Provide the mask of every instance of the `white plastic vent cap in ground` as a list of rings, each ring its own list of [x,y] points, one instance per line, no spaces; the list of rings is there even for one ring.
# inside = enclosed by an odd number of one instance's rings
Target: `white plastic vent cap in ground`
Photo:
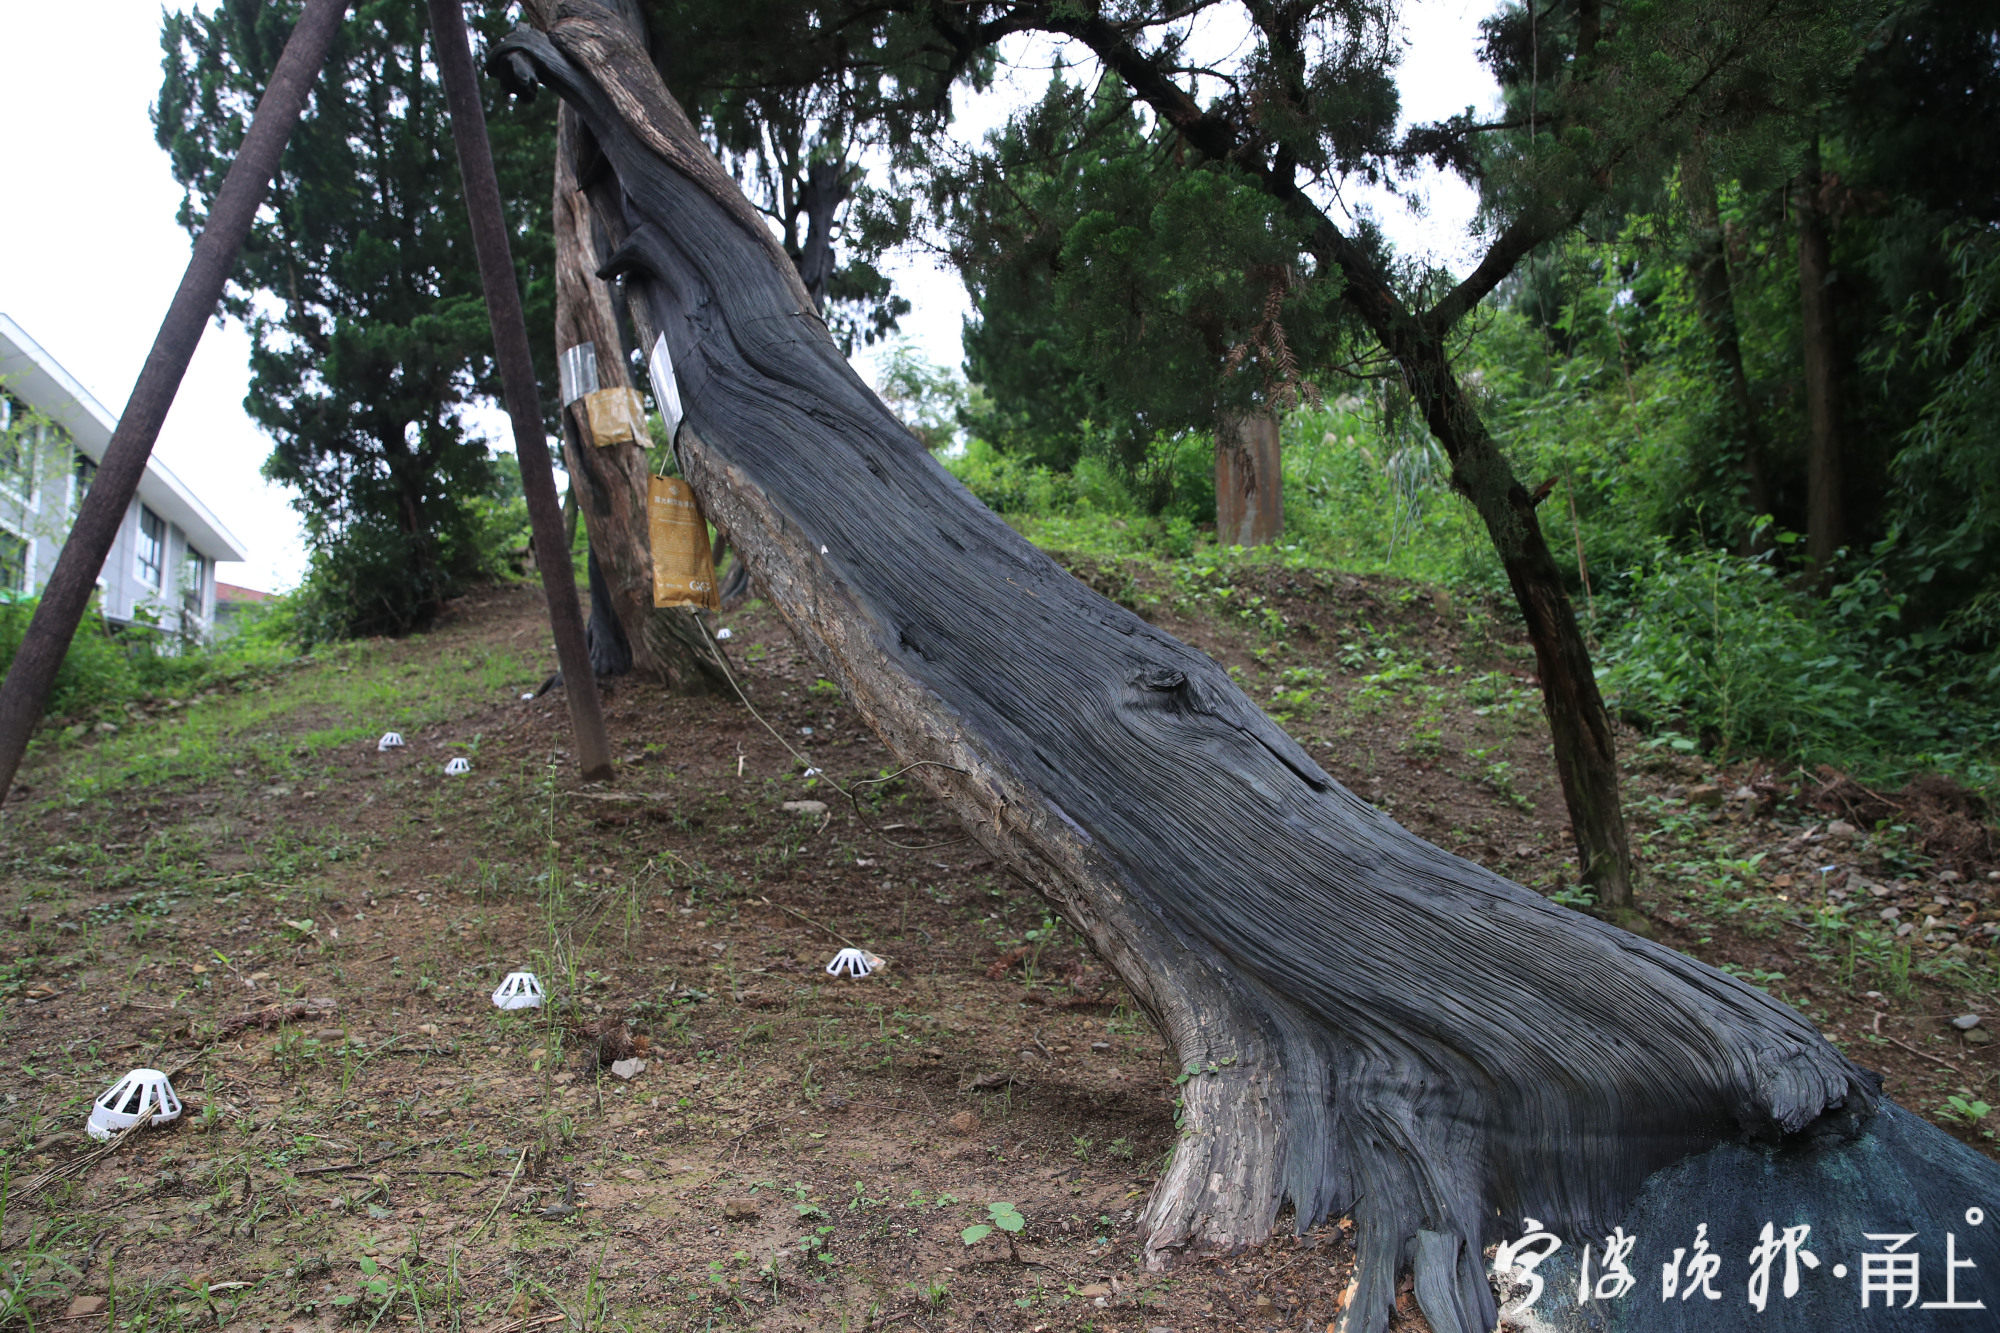
[[[731,628],[725,626],[716,630],[715,636],[718,641],[726,641],[733,637],[733,632]]]
[[[826,972],[832,976],[848,975],[858,978],[865,977],[882,964],[882,960],[871,953],[855,948],[842,948],[825,968]]]
[[[405,747],[405,740],[399,732],[390,731],[385,733],[378,742],[378,752],[384,752],[392,749]]]
[[[468,759],[461,757],[454,757],[447,762],[444,771],[446,775],[463,775],[471,772],[471,765]]]
[[[166,1074],[158,1070],[141,1068],[129,1072],[94,1102],[87,1123],[87,1132],[96,1140],[108,1140],[134,1125],[147,1120],[156,1125],[173,1121],[181,1115],[182,1103],[172,1087]]]
[[[532,972],[513,972],[508,975],[492,994],[492,1003],[504,1010],[510,1010],[541,1007],[544,997],[543,988],[538,978]]]

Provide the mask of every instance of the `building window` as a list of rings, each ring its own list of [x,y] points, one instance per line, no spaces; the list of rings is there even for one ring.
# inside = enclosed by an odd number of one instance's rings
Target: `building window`
[[[22,594],[28,591],[28,568],[29,544],[24,538],[10,531],[0,529],[0,594]]]
[[[136,563],[139,582],[156,590],[162,589],[166,550],[166,524],[157,514],[142,505],[141,509]]]
[[[74,481],[74,505],[79,508],[90,489],[98,470],[98,463],[79,451],[75,456],[73,473]]]
[[[208,558],[189,547],[184,564],[183,619],[199,620],[203,618],[212,566]]]
[[[34,474],[34,458],[41,431],[33,416],[20,401],[5,393],[0,393],[0,485],[23,499],[32,493]]]

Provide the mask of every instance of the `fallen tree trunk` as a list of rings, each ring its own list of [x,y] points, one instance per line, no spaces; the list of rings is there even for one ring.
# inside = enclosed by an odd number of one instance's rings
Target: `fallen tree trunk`
[[[1170,1041],[1181,1068],[1181,1141],[1142,1218],[1149,1261],[1264,1241],[1288,1209],[1297,1229],[1342,1212],[1356,1220],[1357,1286],[1345,1322],[1358,1333],[1385,1329],[1403,1271],[1440,1333],[1487,1331],[1497,1317],[1482,1250],[1536,1218],[1577,1247],[1617,1225],[1649,1227],[1630,1266],[1647,1280],[1626,1300],[1576,1301],[1577,1274],[1550,1284],[1534,1314],[1577,1326],[1675,1328],[1708,1306],[1654,1298],[1648,1260],[1710,1228],[1705,1244],[1748,1251],[1762,1222],[1928,1233],[2000,1184],[2000,1169],[1881,1100],[1877,1078],[1843,1058],[1797,1013],[1722,972],[1562,907],[1420,840],[1337,785],[1205,657],[1091,592],[972,499],[868,389],[834,348],[790,262],[697,137],[626,30],[593,0],[533,5],[544,32],[519,32],[495,53],[503,73],[555,87],[589,126],[617,176],[628,239],[610,265],[670,347],[687,416],[676,442],[683,471],[789,625],[870,724],[990,851],[1035,884],[1122,978]],[[1829,1327],[1854,1292],[1825,1277],[1795,1297],[1772,1297],[1769,1327]],[[2000,1265],[1990,1233],[1959,1223],[1959,1256]]]

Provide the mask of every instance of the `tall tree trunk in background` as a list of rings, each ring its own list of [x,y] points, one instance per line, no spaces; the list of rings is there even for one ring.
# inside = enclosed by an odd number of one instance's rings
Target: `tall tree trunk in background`
[[[1452,367],[1445,340],[1454,322],[1438,309],[1418,316],[1404,304],[1372,261],[1320,217],[1314,238],[1326,261],[1338,264],[1347,280],[1343,296],[1397,362],[1415,404],[1450,461],[1454,487],[1473,504],[1502,563],[1535,651],[1555,763],[1575,839],[1582,883],[1594,890],[1600,915],[1631,930],[1646,928],[1634,898],[1632,855],[1622,805],[1612,722],[1596,681],[1590,654],[1560,572],[1538,520],[1536,499],[1517,478]]]
[[[1814,137],[1806,171],[1801,176],[1795,196],[1798,234],[1802,353],[1807,414],[1807,555],[1823,581],[1830,576],[1832,563],[1844,540],[1842,440],[1840,436],[1838,355],[1831,283],[1832,269],[1818,141]]]
[[[1346,1212],[1355,1224],[1356,1276],[1341,1324],[1348,1333],[1387,1333],[1403,1272],[1436,1333],[1486,1333],[1499,1319],[1482,1252],[1533,1216],[1569,1240],[1534,1313],[1556,1328],[1689,1329],[1689,1302],[1579,1300],[1574,1256],[1617,1226],[1637,1240],[1630,1271],[1644,1273],[1702,1228],[1716,1254],[1745,1255],[1772,1226],[1810,1218],[1820,1254],[1889,1227],[1930,1237],[1955,1228],[1956,1258],[1986,1273],[2000,1267],[2000,1226],[1968,1227],[1966,1209],[2000,1196],[2000,1166],[1895,1107],[1800,1015],[1740,980],[1562,907],[1426,843],[1339,787],[1207,658],[1094,593],[972,499],[851,370],[763,219],[708,153],[629,33],[588,0],[560,0],[495,52],[511,79],[550,83],[586,118],[615,171],[630,238],[613,261],[645,323],[667,336],[688,408],[679,448],[689,482],[726,527],[795,636],[884,741],[990,853],[1035,885],[1122,978],[1170,1042],[1179,1068],[1181,1138],[1140,1219],[1148,1262],[1264,1241],[1288,1209],[1298,1229]],[[1414,351],[1421,391],[1473,497],[1513,541],[1524,585],[1554,569],[1531,510],[1465,403],[1439,345]],[[1827,1276],[1769,1313],[1773,1330],[1857,1333],[1877,1322]],[[1945,1316],[1937,1329],[1987,1329]]]
[[[1215,444],[1216,528],[1218,542],[1225,546],[1255,547],[1275,541],[1283,533],[1282,464],[1279,423],[1269,409],[1224,413],[1219,417]]]
[[[583,400],[563,412],[564,456],[590,543],[591,657],[596,671],[616,670],[620,655],[628,656],[630,671],[663,682],[676,693],[699,694],[726,687],[692,610],[655,607],[647,509],[649,468],[646,441],[599,444],[593,437]],[[584,344],[595,347],[599,390],[630,390],[633,382],[607,284],[596,274],[600,261],[617,243],[606,235],[589,191],[579,181],[599,154],[570,107],[559,111],[554,214],[557,266],[556,346],[559,354]]]
[[[843,157],[814,161],[806,170],[800,201],[807,218],[807,233],[795,262],[802,280],[822,316],[826,313],[828,285],[834,270],[833,234],[836,216],[841,205],[849,196],[848,165]]]
[[[1596,681],[1592,660],[1556,561],[1538,521],[1537,500],[1516,477],[1450,365],[1442,339],[1426,332],[1392,342],[1415,401],[1451,462],[1454,486],[1471,501],[1498,553],[1534,648],[1559,781],[1574,834],[1581,882],[1594,891],[1601,915],[1630,929],[1644,928],[1634,897],[1632,857],[1620,792],[1620,777],[1611,720]]]
[[[1743,486],[1751,521],[1740,535],[1739,551],[1751,555],[1757,523],[1771,512],[1772,504],[1762,430],[1743,360],[1727,248],[1715,183],[1703,151],[1699,147],[1682,157],[1682,178],[1691,235],[1690,272],[1699,317],[1710,340],[1715,364],[1721,372],[1729,439],[1741,461]]]

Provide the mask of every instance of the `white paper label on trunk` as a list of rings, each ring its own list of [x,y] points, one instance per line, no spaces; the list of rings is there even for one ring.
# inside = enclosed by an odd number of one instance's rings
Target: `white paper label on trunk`
[[[684,414],[666,338],[663,334],[658,336],[650,357],[649,364],[654,396],[665,425],[668,438],[671,441]]]
[[[562,402],[566,406],[599,389],[597,356],[594,344],[584,343],[565,350],[559,355],[559,379]]]

